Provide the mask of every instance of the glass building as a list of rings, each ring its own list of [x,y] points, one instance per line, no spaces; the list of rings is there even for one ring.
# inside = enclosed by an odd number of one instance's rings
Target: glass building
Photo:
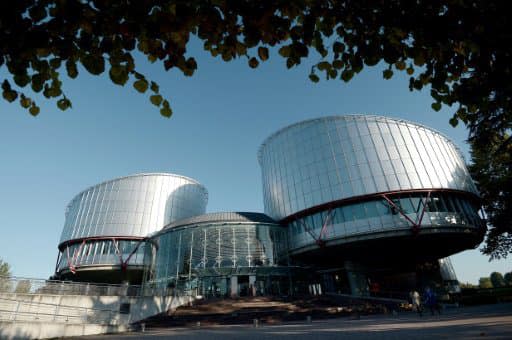
[[[141,281],[155,289],[169,290],[178,289],[202,296],[277,295],[310,292],[314,294],[326,291],[362,295],[384,291],[404,291],[444,283],[454,292],[457,280],[448,256],[476,246],[483,240],[486,228],[480,209],[480,197],[457,147],[442,134],[422,125],[403,120],[367,115],[349,115],[324,117],[296,123],[277,131],[265,140],[258,151],[258,160],[261,167],[265,213],[230,212],[205,214],[208,195],[206,189],[194,179],[171,174],[142,174],[107,181],[81,192],[69,203],[59,248],[55,276],[66,279],[102,282]]]
[[[205,213],[208,196],[207,190],[198,182],[190,178],[174,174],[160,173],[148,173],[124,177],[107,181],[91,187],[76,195],[66,209],[64,226],[59,245],[59,253],[56,266],[56,276],[63,279],[103,282],[119,282],[125,280],[133,282],[140,282],[142,277],[144,248],[149,234],[159,230],[165,225],[173,221]]]
[[[151,286],[166,289],[180,288],[207,297],[245,296],[251,295],[283,294],[289,290],[286,236],[284,228],[264,214],[247,212],[222,212],[202,215],[174,222],[166,226],[159,232],[152,236],[153,248],[146,248],[151,264],[145,281]]]
[[[364,115],[326,117],[300,122],[281,129],[267,138],[259,149],[258,158],[261,167],[265,213],[287,227],[289,254],[296,263],[308,263],[324,269],[323,273],[328,273],[329,268],[342,268],[333,271],[332,278],[347,274],[350,291],[355,294],[364,293],[368,288],[367,282],[374,280],[392,282],[397,274],[406,267],[413,271],[422,263],[431,262],[477,245],[481,242],[486,226],[479,213],[479,196],[459,150],[451,141],[440,133],[416,123],[384,117]],[[335,290],[336,282],[327,285]]]

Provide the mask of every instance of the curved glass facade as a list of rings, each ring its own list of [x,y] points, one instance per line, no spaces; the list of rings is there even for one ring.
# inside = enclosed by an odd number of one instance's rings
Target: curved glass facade
[[[214,281],[219,290],[224,283],[223,295],[227,293],[225,279],[232,276],[256,274],[262,270],[267,270],[271,267],[278,267],[283,264],[286,252],[286,234],[285,229],[263,214],[253,213],[216,213],[205,215],[171,224],[152,238],[152,242],[156,245],[157,251],[152,254],[153,258],[151,272],[148,279],[151,284],[164,287],[178,285],[182,280],[196,286],[203,295],[211,286]]]
[[[64,226],[59,247],[60,252],[56,272],[68,269],[72,271],[76,268],[90,266],[127,266],[134,267],[143,265],[143,256],[146,243],[142,240],[150,234],[161,229],[164,225],[173,221],[204,213],[208,198],[206,189],[195,180],[183,176],[162,173],[142,174],[115,179],[90,187],[76,196],[67,207]]]
[[[319,239],[325,242],[335,239],[356,237],[360,240],[365,236],[369,239],[383,236],[388,230],[394,233],[402,230],[409,231],[412,226],[412,221],[420,224],[419,228],[423,230],[445,227],[482,228],[486,225],[477,213],[479,206],[471,200],[457,192],[435,192],[430,194],[426,192],[409,192],[387,196],[393,202],[393,206],[381,197],[375,197],[361,201],[349,203],[296,218],[290,219],[288,226],[290,251],[313,244]]]
[[[452,189],[478,194],[466,168],[461,154],[452,142],[436,131],[411,122],[383,117],[364,115],[350,115],[348,116],[334,116],[304,121],[284,128],[267,138],[260,148],[258,156],[262,171],[262,176],[265,213],[277,221],[312,207],[343,199],[377,193],[419,189]]]
[[[144,262],[144,255],[147,244],[142,238],[138,239],[129,239],[121,237],[117,238],[103,238],[85,239],[75,243],[66,244],[61,247],[56,270],[58,272],[65,270],[74,270],[80,267],[101,266],[122,266],[122,262],[126,261],[126,265],[132,267],[143,266]]]
[[[290,256],[303,255],[311,250],[365,240],[433,233],[444,233],[461,236],[459,245],[453,245],[445,252],[456,252],[467,248],[476,242],[486,225],[479,215],[478,193],[460,153],[453,143],[441,134],[421,125],[402,120],[366,115],[351,115],[347,116],[332,116],[300,122],[281,129],[266,139],[260,148],[258,157],[262,172],[265,213],[287,226]]]
[[[112,180],[93,186],[77,195],[68,205],[65,216],[65,222],[60,243],[70,240],[96,236],[138,236],[142,237],[159,230],[165,225],[173,221],[205,213],[208,198],[206,189],[195,180],[182,176],[170,174],[143,174],[130,176]]]

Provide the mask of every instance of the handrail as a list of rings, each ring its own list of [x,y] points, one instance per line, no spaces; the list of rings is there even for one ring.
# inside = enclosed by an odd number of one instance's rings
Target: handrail
[[[108,309],[104,309],[92,307],[73,306],[67,305],[63,305],[55,303],[41,302],[37,301],[37,302],[14,299],[5,298],[0,296],[0,301],[7,301],[18,302],[31,305],[35,305],[54,306],[52,307],[57,306],[60,308],[78,309],[87,310],[85,311],[90,310],[102,312],[113,312],[118,313],[118,311],[116,310]]]
[[[5,302],[0,309],[0,319],[13,321],[26,320],[28,315],[31,320],[38,320],[42,319],[54,321],[58,319],[65,319],[64,321],[69,322],[71,318],[80,322],[91,322],[110,324],[117,324],[123,317],[127,318],[126,322],[129,323],[130,315],[126,315],[117,310],[89,307],[73,306],[50,303],[19,300],[0,297],[0,303],[7,301],[8,306],[13,306],[12,310],[4,309],[6,306]],[[64,315],[62,311],[68,311]],[[53,313],[48,311],[53,309]],[[37,309],[33,310],[35,306]]]
[[[142,290],[140,285],[117,284],[99,283],[89,283],[66,281],[51,280],[20,277],[12,277],[0,276],[0,293],[47,294],[70,295],[106,295],[129,296],[140,296]]]

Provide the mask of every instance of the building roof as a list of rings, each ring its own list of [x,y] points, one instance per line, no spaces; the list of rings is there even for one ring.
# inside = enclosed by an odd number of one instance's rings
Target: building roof
[[[382,121],[391,121],[398,124],[408,124],[428,130],[441,136],[454,146],[459,152],[461,156],[463,156],[456,144],[448,137],[444,134],[432,128],[425,125],[404,119],[378,115],[364,114],[347,114],[345,115],[338,115],[324,116],[303,120],[284,127],[276,131],[266,138],[260,146],[257,152],[257,157],[260,164],[261,164],[262,154],[265,147],[277,136],[288,130],[292,129],[296,127],[322,121],[337,120],[342,119],[346,121],[357,120]]]
[[[246,222],[264,223],[279,224],[277,222],[268,216],[262,213],[252,212],[216,212],[214,213],[209,213],[188,218],[172,222],[164,227],[163,230],[189,225],[196,224],[214,223],[235,222]]]
[[[79,196],[92,189],[106,184],[108,183],[120,181],[129,178],[137,177],[156,176],[161,176],[161,177],[165,176],[185,179],[186,180],[197,185],[202,188],[207,198],[208,196],[208,192],[205,186],[196,180],[192,178],[178,174],[161,172],[151,172],[147,173],[140,173],[124,176],[103,181],[97,184],[92,185],[84,189],[74,196],[72,200],[68,204],[69,207],[74,200],[78,198]]]

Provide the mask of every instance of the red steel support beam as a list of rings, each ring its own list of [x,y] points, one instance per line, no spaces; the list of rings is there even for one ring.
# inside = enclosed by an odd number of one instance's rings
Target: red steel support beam
[[[333,211],[330,207],[329,209],[325,221],[324,221],[318,237],[314,233],[312,228],[310,228],[304,220],[303,218],[298,219],[295,221],[298,221],[303,227],[305,231],[309,233],[318,246],[322,247],[325,245],[325,241],[323,238],[325,235],[328,227],[334,215]]]
[[[402,209],[398,206],[389,198],[388,198],[386,194],[382,194],[381,197],[385,199],[390,206],[398,211],[407,221],[411,223],[412,227],[412,231],[415,236],[419,233],[424,215],[427,205],[429,198],[430,200],[431,191],[427,191],[427,196],[425,199],[425,201],[421,200],[421,202],[423,205],[421,213],[417,221],[417,222],[408,217]],[[417,215],[419,212],[419,205],[416,212]]]
[[[76,273],[76,260],[86,243],[90,241],[107,240],[111,240],[114,246],[115,252],[119,256],[120,263],[122,270],[125,270],[129,261],[139,248],[141,244],[148,240],[147,238],[142,238],[136,237],[126,239],[125,237],[120,238],[116,237],[92,237],[88,238],[84,238],[80,239],[81,244],[78,249],[73,252],[73,256],[71,258],[69,252],[69,248],[76,243],[70,244],[71,243],[65,244],[67,257],[67,263],[70,271],[74,274]],[[134,240],[138,241],[134,249],[129,253],[128,257],[124,260],[121,252],[119,246],[119,240],[128,240],[132,241]],[[57,264],[58,266],[59,258],[58,256]]]
[[[76,249],[74,253],[71,262],[69,259],[69,246],[67,247],[68,259],[68,265],[71,273],[75,274],[76,272],[76,263],[77,257],[78,257],[86,242],[86,239],[84,239],[77,250]]]
[[[146,241],[146,239],[142,239],[138,241],[138,242],[134,248],[130,253],[124,262],[122,263],[121,267],[124,271],[126,268],[128,263],[131,258],[136,252],[140,246],[140,245]]]
[[[334,218],[335,212],[336,211],[331,208],[329,208],[326,218],[321,229],[319,237],[317,241],[318,244],[325,245],[325,240],[323,239],[327,231],[327,227],[330,225],[332,225],[332,219]]]

